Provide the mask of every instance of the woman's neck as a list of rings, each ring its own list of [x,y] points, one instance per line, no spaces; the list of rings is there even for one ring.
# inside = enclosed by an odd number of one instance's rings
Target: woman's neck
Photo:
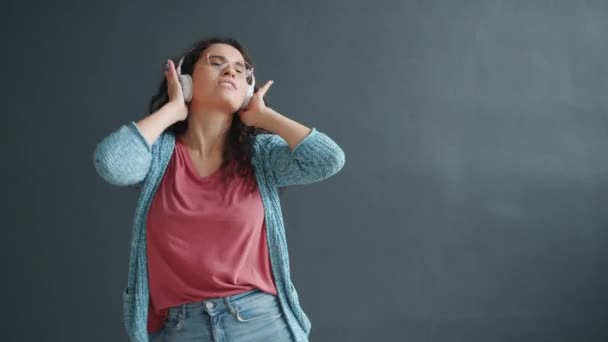
[[[224,147],[227,133],[232,122],[232,116],[222,112],[205,111],[207,112],[190,113],[187,118],[188,122],[188,127],[181,137],[182,140],[189,148],[202,157],[212,156],[218,154],[222,154]]]

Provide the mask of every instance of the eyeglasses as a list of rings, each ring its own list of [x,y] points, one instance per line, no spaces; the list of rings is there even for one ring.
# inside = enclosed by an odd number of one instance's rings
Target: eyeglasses
[[[253,72],[253,67],[249,63],[245,62],[245,63],[239,61],[231,63],[236,71],[238,77],[248,80],[252,76]],[[227,65],[229,63],[230,63],[226,57],[219,55],[206,54],[207,63],[211,66],[219,70],[223,70]]]

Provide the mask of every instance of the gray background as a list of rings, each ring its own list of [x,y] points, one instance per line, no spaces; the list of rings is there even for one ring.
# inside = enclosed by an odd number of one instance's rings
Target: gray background
[[[608,160],[608,63],[607,59],[608,1],[593,1],[357,1],[73,2],[3,3],[3,67],[3,218],[4,301],[2,341],[124,341],[120,293],[127,280],[129,236],[137,192],[104,184],[93,168],[92,153],[96,143],[112,130],[147,113],[147,102],[162,78],[161,65],[200,38],[217,34],[240,38],[254,57],[258,82],[274,79],[267,98],[278,112],[330,135],[345,150],[347,162],[341,173],[320,183],[292,188],[283,197],[293,276],[303,307],[312,321],[311,341],[608,341],[608,231]]]

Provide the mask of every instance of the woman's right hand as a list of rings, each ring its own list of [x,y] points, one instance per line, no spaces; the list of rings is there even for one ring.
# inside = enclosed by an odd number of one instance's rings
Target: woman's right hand
[[[186,103],[185,103],[183,94],[182,87],[178,79],[176,69],[174,64],[172,60],[168,60],[166,64],[165,71],[165,75],[167,82],[167,91],[169,98],[169,102],[166,104],[169,105],[173,108],[172,112],[176,113],[178,121],[182,121],[187,118],[188,110]]]

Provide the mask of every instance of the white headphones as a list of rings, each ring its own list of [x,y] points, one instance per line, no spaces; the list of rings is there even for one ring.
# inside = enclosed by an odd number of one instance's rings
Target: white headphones
[[[190,102],[192,98],[192,79],[190,75],[181,73],[181,67],[183,63],[185,56],[183,56],[179,62],[176,70],[178,78],[182,87],[185,102]],[[251,82],[248,86],[248,91],[243,103],[240,109],[246,108],[250,100],[254,93],[255,79],[254,75],[252,73],[251,78]]]

